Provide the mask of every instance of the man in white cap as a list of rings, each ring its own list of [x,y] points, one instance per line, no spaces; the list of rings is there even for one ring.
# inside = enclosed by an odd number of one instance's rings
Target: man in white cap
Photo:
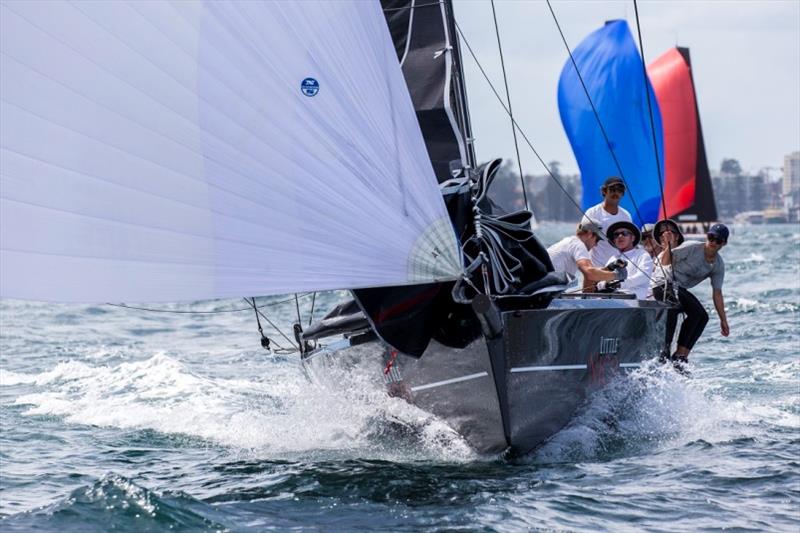
[[[586,210],[585,214],[588,219],[603,228],[607,228],[612,224],[619,221],[633,222],[630,213],[619,205],[626,191],[625,183],[619,176],[612,176],[606,179],[600,190],[604,201]],[[609,260],[617,254],[617,250],[608,242],[602,240],[591,250],[591,258],[594,265],[600,267],[607,265]]]
[[[584,287],[593,287],[601,281],[624,280],[627,275],[625,268],[612,271],[594,266],[589,253],[601,240],[602,230],[600,226],[584,218],[578,226],[575,235],[565,238],[551,246],[547,249],[555,270],[566,272],[571,278],[575,278],[579,270],[584,275]]]

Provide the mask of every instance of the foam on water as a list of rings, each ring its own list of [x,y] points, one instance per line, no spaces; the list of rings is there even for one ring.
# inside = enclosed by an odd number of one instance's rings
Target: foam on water
[[[51,370],[35,375],[5,373],[3,384],[34,384],[41,390],[16,397],[15,404],[26,407],[25,416],[49,415],[62,417],[69,424],[148,430],[194,437],[256,457],[276,457],[301,454],[319,456],[331,451],[340,456],[350,450],[354,456],[390,459],[435,458],[445,460],[468,460],[474,454],[461,437],[442,421],[402,400],[388,397],[382,384],[366,369],[355,367],[327,372],[328,381],[311,383],[304,378],[298,364],[273,365],[268,373],[251,379],[231,379],[201,375],[170,355],[159,353],[141,361],[112,364],[99,364],[74,361],[59,363]],[[389,446],[382,437],[388,435],[393,441]]]

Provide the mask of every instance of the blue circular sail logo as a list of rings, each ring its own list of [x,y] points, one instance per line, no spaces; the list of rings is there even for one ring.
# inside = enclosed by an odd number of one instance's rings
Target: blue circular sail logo
[[[319,82],[314,78],[308,77],[303,80],[301,84],[301,90],[304,95],[308,97],[312,97],[316,95],[319,91]]]

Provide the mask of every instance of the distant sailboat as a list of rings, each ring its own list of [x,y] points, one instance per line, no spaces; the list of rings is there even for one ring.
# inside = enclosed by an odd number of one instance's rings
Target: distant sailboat
[[[717,220],[717,211],[706,154],[688,48],[676,47],[666,52],[648,66],[647,71],[657,98],[664,130],[664,168],[665,172],[664,197],[666,212],[662,209],[659,217],[677,219],[691,233],[705,233],[712,222]]]
[[[627,192],[620,204],[629,211],[637,225],[655,222],[659,215],[661,196],[659,184],[659,167],[663,167],[663,144],[661,120],[653,90],[649,84],[645,86],[642,73],[643,63],[627,23],[623,20],[612,20],[586,37],[573,50],[575,65],[568,59],[563,67],[558,86],[558,102],[561,120],[580,169],[583,186],[582,208],[585,210],[601,201],[600,185],[610,176],[621,176],[627,183]],[[657,152],[654,148],[647,101],[647,90],[654,106]],[[587,98],[586,90],[592,98]]]

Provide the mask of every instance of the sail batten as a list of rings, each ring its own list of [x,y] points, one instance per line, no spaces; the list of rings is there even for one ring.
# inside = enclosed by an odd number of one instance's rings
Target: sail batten
[[[235,2],[11,2],[0,5],[0,96],[3,118],[0,128],[0,197],[3,206],[0,233],[0,296],[63,301],[179,301],[342,288],[394,286],[456,278],[462,272],[458,246],[379,4],[353,1],[289,3]]]

